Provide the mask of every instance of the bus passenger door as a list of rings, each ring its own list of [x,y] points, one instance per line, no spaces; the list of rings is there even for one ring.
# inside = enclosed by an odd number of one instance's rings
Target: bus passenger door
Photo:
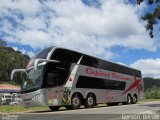
[[[59,82],[60,76],[58,72],[48,72],[46,76],[46,102],[48,106],[58,106],[60,105],[60,101],[59,88]]]

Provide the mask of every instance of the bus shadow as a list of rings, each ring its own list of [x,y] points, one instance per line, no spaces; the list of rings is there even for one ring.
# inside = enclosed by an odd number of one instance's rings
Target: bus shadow
[[[115,107],[113,106],[108,106],[104,104],[100,105],[102,104],[99,105],[92,108],[85,108],[83,105],[81,108],[74,110],[69,110],[64,107],[61,107],[60,110],[55,111],[49,110],[43,110],[37,111],[27,112],[30,113],[44,113],[47,112],[45,113],[51,112],[49,113],[53,112],[55,113],[58,112],[62,112],[67,111],[65,112],[69,111],[73,111],[87,109],[85,110],[90,109],[102,108],[109,107]],[[115,105],[118,106],[122,106],[122,104],[118,104],[120,105]],[[124,105],[123,104],[123,106],[124,106]]]

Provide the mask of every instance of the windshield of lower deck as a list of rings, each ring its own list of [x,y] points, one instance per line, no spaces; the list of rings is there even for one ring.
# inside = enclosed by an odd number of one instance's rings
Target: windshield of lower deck
[[[42,78],[43,70],[44,66],[38,66],[38,69],[36,70],[32,69],[27,71],[28,75],[27,79],[24,81],[23,82],[21,87],[21,91],[26,91],[34,89],[41,87],[42,83]]]

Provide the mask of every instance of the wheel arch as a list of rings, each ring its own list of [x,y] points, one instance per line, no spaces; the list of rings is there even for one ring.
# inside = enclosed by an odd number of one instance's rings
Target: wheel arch
[[[130,93],[127,93],[126,96],[128,96],[132,97],[134,96]]]
[[[137,97],[138,100],[138,95],[135,93],[132,95]]]

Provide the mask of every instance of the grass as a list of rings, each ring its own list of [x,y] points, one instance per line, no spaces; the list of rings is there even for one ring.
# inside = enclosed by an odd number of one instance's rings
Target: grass
[[[13,106],[9,105],[1,105],[0,108],[0,113],[18,113],[31,112],[42,111],[46,111],[50,110],[47,106],[33,107],[26,108],[22,106],[18,105]],[[138,102],[141,103],[155,101],[160,101],[160,99],[145,99]],[[98,106],[106,106],[106,104],[101,104]]]
[[[160,101],[160,99],[144,99],[138,102],[149,102],[156,101]]]
[[[45,111],[50,109],[46,106],[36,107],[32,107],[26,108],[22,106],[18,105],[13,106],[9,105],[3,105],[1,106],[0,107],[0,113],[18,113],[22,112],[20,113],[27,112],[40,111]]]

